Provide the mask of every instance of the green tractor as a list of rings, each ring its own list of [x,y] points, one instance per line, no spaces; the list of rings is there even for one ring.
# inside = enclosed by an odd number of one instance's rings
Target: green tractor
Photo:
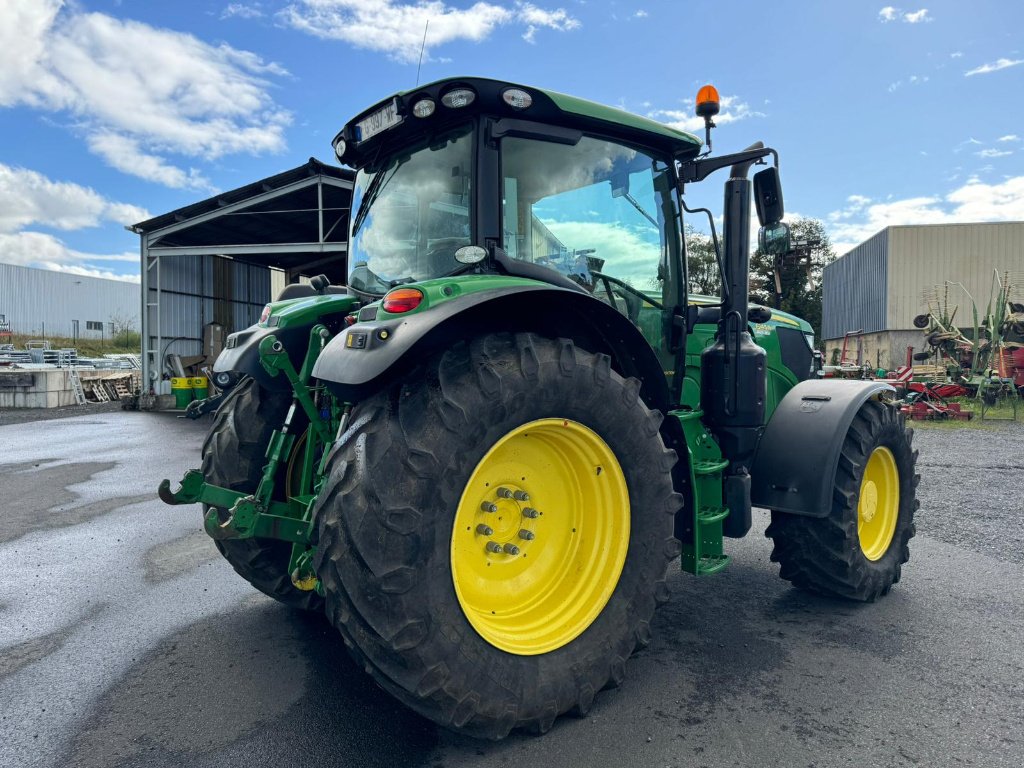
[[[291,606],[324,611],[359,664],[400,701],[443,726],[476,737],[500,739],[516,727],[545,732],[563,712],[586,713],[600,690],[621,683],[628,656],[649,642],[655,606],[669,600],[665,569],[675,558],[692,575],[714,574],[728,564],[722,540],[749,533],[752,505],[772,510],[771,536],[782,577],[803,589],[854,600],[873,601],[898,581],[915,527],[915,452],[887,384],[817,378],[810,328],[799,319],[748,304],[750,198],[761,220],[760,242],[768,251],[788,249],[776,152],[759,144],[726,157],[710,155],[710,132],[719,102],[713,89],[703,89],[697,111],[707,122],[707,141],[644,118],[562,94],[488,79],[442,80],[386,99],[350,121],[333,142],[338,159],[355,169],[346,287],[321,279],[288,287],[251,328],[231,335],[214,371],[226,388],[203,449],[202,469],[189,471],[176,491],[164,480],[159,495],[170,504],[203,503],[206,529],[235,570],[265,593]],[[684,190],[726,168],[721,298],[688,297],[683,233]]]

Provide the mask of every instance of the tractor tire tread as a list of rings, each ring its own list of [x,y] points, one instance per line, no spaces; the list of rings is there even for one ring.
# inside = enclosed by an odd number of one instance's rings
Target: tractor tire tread
[[[626,658],[648,641],[655,604],[666,601],[665,571],[679,544],[671,537],[672,515],[656,513],[682,503],[671,484],[671,464],[662,458],[666,451],[659,436],[645,437],[659,419],[640,401],[638,383],[611,370],[607,357],[586,352],[566,339],[549,339],[531,334],[492,334],[461,342],[423,362],[400,382],[355,406],[351,424],[330,457],[327,477],[315,510],[320,535],[315,564],[326,595],[327,614],[356,660],[382,687],[410,708],[450,729],[481,738],[502,739],[514,728],[545,733],[562,713],[588,711],[596,691],[622,682]],[[618,457],[629,456],[631,507],[655,514],[633,514],[629,559],[611,601],[584,634],[535,663],[535,657],[504,653],[487,644],[468,623],[454,594],[447,558],[451,525],[443,510],[455,510],[462,493],[462,475],[480,459],[466,446],[487,444],[503,423],[527,423],[540,410],[559,411],[566,385],[558,380],[570,379],[580,400],[571,407],[581,414],[604,406],[603,425],[618,419],[615,439],[630,451],[616,450]],[[403,589],[382,588],[394,579]],[[613,398],[625,405],[609,409]]]

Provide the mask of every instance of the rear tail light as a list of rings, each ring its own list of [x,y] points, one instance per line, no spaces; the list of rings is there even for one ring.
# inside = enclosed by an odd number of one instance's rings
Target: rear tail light
[[[413,288],[398,288],[388,293],[383,299],[381,305],[384,311],[390,313],[395,314],[408,312],[417,308],[423,300],[423,294],[419,289]]]

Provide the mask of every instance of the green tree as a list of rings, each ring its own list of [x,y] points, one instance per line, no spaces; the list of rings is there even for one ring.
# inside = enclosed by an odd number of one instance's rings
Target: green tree
[[[750,287],[752,301],[791,313],[809,322],[814,330],[816,340],[821,340],[822,306],[822,274],[824,266],[834,261],[835,255],[823,221],[811,218],[798,218],[790,221],[792,250],[782,260],[779,276],[782,290],[781,295],[776,292],[775,257],[755,250],[751,258],[751,270]]]
[[[719,294],[721,283],[720,275],[713,241],[711,237],[699,232],[691,225],[687,223],[684,233],[689,287],[690,293],[699,293],[714,296]]]

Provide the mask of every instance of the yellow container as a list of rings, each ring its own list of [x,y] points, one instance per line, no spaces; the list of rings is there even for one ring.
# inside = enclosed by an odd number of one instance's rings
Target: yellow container
[[[192,378],[186,377],[173,377],[171,380],[171,389],[175,399],[176,408],[185,409],[193,399]]]
[[[202,400],[207,398],[209,394],[209,380],[204,376],[197,377],[192,377],[190,380],[193,393],[196,400]]]

